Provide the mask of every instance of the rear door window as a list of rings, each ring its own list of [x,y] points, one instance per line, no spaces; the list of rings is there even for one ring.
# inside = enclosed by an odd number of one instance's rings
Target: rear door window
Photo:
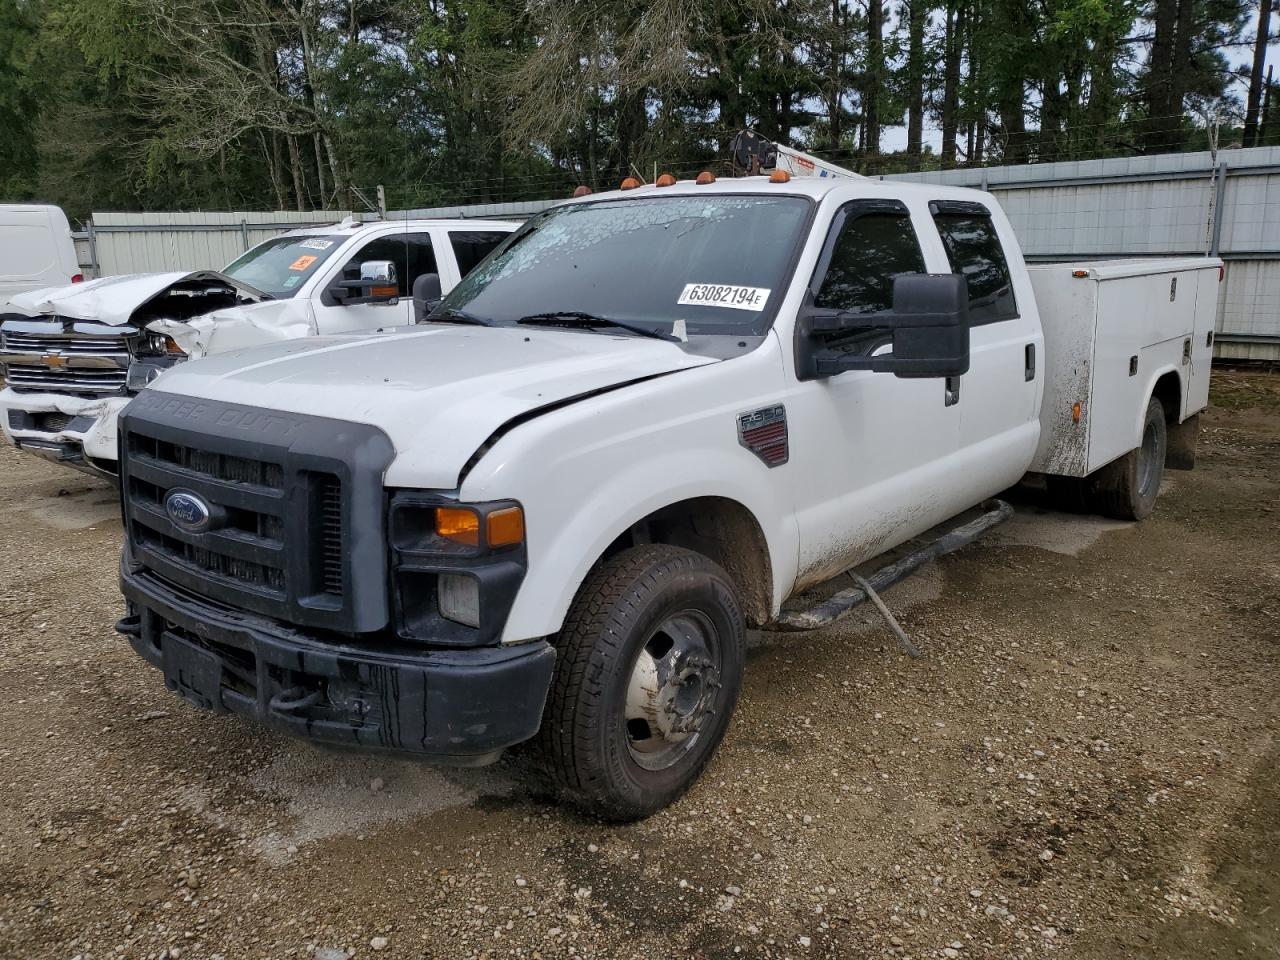
[[[483,231],[449,231],[450,242],[457,262],[460,277],[464,277],[511,234],[505,232]]]
[[[969,317],[971,326],[1017,318],[1018,313],[1008,264],[989,211],[978,203],[935,201],[930,207],[953,272],[964,275],[969,295]]]

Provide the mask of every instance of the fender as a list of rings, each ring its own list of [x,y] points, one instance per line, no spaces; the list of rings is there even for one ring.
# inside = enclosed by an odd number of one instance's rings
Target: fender
[[[1147,408],[1154,393],[1157,382],[1165,375],[1172,372],[1177,376],[1180,401],[1185,394],[1185,387],[1181,370],[1175,365],[1167,363],[1154,369],[1152,373],[1147,377],[1143,393],[1144,401],[1137,413],[1132,435],[1135,439],[1134,448],[1141,445],[1146,412]],[[1173,422],[1180,423],[1183,419],[1180,402],[1177,409],[1171,412]],[[1170,419],[1170,411],[1166,410],[1166,420]]]
[[[584,578],[609,545],[637,522],[663,507],[695,497],[719,497],[740,503],[756,520],[768,545],[775,613],[795,582],[799,539],[789,485],[801,481],[784,465],[771,469],[738,443],[736,421],[738,414],[782,399],[781,357],[772,337],[761,348],[745,356],[688,371],[683,377],[644,382],[546,413],[505,433],[475,464],[458,492],[464,501],[514,498],[524,507],[530,567],[508,619],[502,641],[515,642],[557,633]]]

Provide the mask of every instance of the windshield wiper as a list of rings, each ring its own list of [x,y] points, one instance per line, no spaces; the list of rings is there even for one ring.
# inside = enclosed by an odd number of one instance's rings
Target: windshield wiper
[[[495,325],[490,321],[459,309],[450,307],[432,313],[423,318],[423,322],[454,322],[489,327]]]
[[[517,324],[579,327],[616,327],[639,335],[676,343],[682,342],[679,337],[635,324],[579,311],[551,311],[542,313],[527,315],[517,320]]]

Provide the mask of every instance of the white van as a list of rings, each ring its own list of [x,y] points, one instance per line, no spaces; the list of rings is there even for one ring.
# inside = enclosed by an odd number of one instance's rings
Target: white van
[[[84,279],[79,267],[70,225],[63,211],[58,206],[27,204],[0,204],[0,312],[12,297],[27,291],[79,282]]]

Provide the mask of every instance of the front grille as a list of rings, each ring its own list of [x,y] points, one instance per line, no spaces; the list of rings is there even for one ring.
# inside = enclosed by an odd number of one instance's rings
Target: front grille
[[[132,334],[85,335],[76,333],[74,323],[64,324],[60,333],[56,323],[50,323],[51,332],[39,333],[7,330],[0,334],[0,351],[7,366],[7,382],[14,390],[32,392],[51,392],[96,395],[119,393],[125,390]]]
[[[129,336],[64,336],[7,332],[2,336],[5,349],[16,351],[43,354],[55,351],[70,355],[108,356],[129,359]]]
[[[65,368],[57,369],[24,365],[10,361],[7,373],[8,384],[17,391],[86,394],[108,394],[121,392],[126,385],[127,370],[94,370]]]
[[[169,583],[210,600],[296,626],[355,635],[383,630],[389,619],[384,529],[385,507],[382,477],[395,449],[377,428],[307,415],[245,407],[217,400],[189,398],[150,389],[142,391],[120,416],[122,490],[128,546],[135,561]]]
[[[342,556],[342,507],[341,486],[337,478],[331,475],[317,474],[313,482],[316,490],[315,501],[318,505],[318,536],[321,559],[321,587],[325,593],[339,596],[343,593]]]
[[[193,574],[271,598],[287,599],[289,592],[284,536],[289,505],[282,464],[191,446],[131,431],[126,442],[130,465],[127,490],[137,542],[169,564]],[[321,494],[311,497],[321,518],[317,534],[324,545],[321,562],[323,592],[342,595],[341,483],[333,474],[318,474],[312,484]],[[166,498],[173,489],[193,490],[217,513],[218,522],[211,531],[193,534],[176,525],[166,510]]]

